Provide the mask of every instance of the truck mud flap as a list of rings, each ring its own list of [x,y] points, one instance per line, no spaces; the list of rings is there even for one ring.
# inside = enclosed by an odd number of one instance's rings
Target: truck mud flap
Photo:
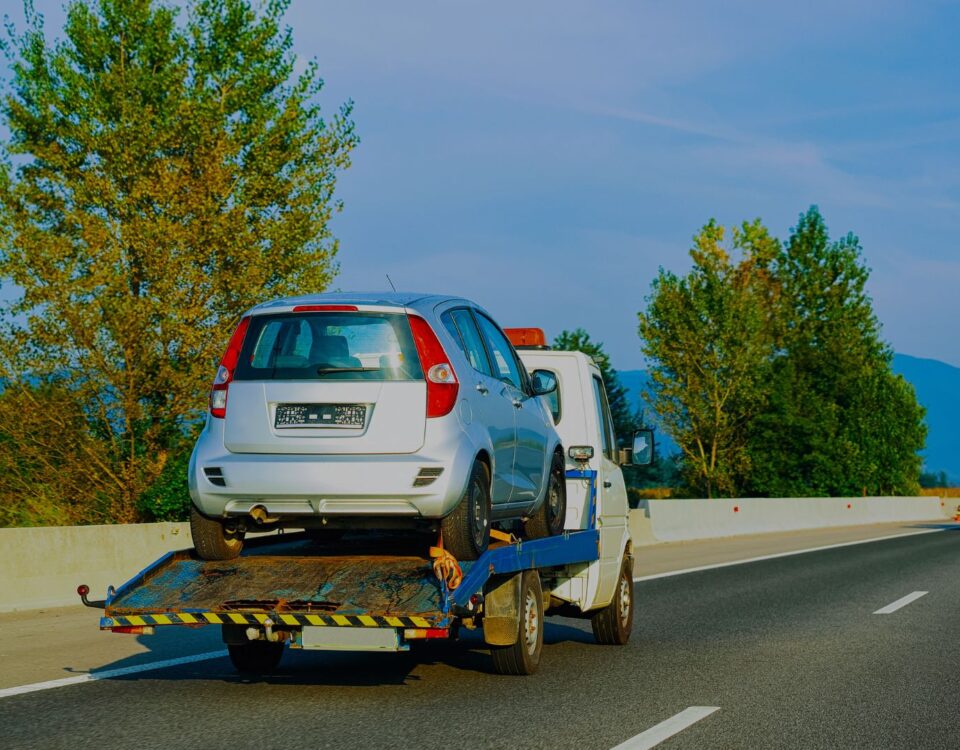
[[[488,584],[484,597],[483,631],[485,642],[493,646],[510,646],[516,643],[519,630],[521,584],[522,572],[510,576],[493,578]]]

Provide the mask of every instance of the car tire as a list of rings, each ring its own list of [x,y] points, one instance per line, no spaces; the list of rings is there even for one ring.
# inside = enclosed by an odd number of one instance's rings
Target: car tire
[[[273,673],[280,663],[284,650],[284,644],[265,641],[252,641],[242,644],[228,644],[228,651],[231,661],[238,672],[249,675],[264,675]]]
[[[548,484],[543,502],[534,514],[524,522],[524,536],[529,539],[542,538],[561,534],[564,529],[566,514],[566,489],[565,464],[563,456],[559,453],[555,453],[552,460],[550,473],[548,479]]]
[[[466,487],[460,501],[454,510],[441,520],[441,531],[444,548],[458,560],[475,560],[487,549],[489,542],[490,518],[491,510],[490,475],[484,463],[475,461]]]
[[[593,614],[591,621],[592,628],[595,639],[600,645],[625,645],[629,639],[633,628],[634,592],[632,557],[625,557],[622,565],[613,600],[607,606]]]
[[[202,515],[195,507],[191,506],[190,525],[193,543],[198,555],[203,559],[209,561],[228,560],[238,557],[243,548],[244,540],[244,534],[239,532],[230,532],[226,530],[222,522]]]
[[[517,641],[512,645],[491,648],[491,654],[494,671],[502,675],[531,675],[537,671],[542,653],[544,622],[543,595],[539,576],[536,570],[529,570],[522,573],[519,624]]]

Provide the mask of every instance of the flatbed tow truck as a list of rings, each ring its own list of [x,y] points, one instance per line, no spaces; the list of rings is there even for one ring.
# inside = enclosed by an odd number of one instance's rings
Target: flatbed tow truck
[[[540,662],[545,614],[590,618],[598,643],[623,646],[629,638],[633,619],[633,549],[629,533],[626,490],[618,461],[651,462],[652,433],[638,432],[632,450],[617,452],[610,413],[598,367],[583,353],[547,350],[539,329],[507,330],[528,369],[548,369],[557,375],[558,390],[547,398],[564,445],[568,446],[566,530],[558,536],[522,541],[508,532],[492,530],[490,548],[475,561],[457,561],[442,549],[415,538],[367,531],[325,541],[300,532],[251,540],[240,557],[225,561],[203,561],[190,549],[168,553],[116,589],[109,587],[105,601],[90,601],[88,586],[77,588],[84,604],[104,609],[99,628],[117,633],[150,634],[157,628],[219,625],[234,666],[243,673],[262,674],[275,670],[287,645],[297,650],[404,651],[415,641],[456,638],[461,628],[481,629],[492,655],[494,671],[501,674],[533,674]]]

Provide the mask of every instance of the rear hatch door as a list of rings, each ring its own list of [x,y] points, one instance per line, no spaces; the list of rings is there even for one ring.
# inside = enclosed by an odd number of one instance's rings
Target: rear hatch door
[[[246,335],[233,381],[229,385],[224,431],[225,448],[234,453],[349,454],[414,453],[423,446],[426,416],[426,385],[406,315],[401,311],[298,308],[288,312],[253,315]]]

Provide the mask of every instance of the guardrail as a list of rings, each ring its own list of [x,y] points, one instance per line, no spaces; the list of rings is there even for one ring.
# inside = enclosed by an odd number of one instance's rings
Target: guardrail
[[[121,584],[166,552],[191,546],[189,523],[158,523],[121,525],[0,529],[0,612],[72,605],[77,603],[76,586],[82,582],[90,584],[93,597],[98,599],[109,585]],[[639,545],[815,528],[895,522],[942,521],[951,516],[956,504],[933,497],[910,498],[834,498],[671,500],[644,500],[641,508],[630,512],[630,524],[635,544]]]

